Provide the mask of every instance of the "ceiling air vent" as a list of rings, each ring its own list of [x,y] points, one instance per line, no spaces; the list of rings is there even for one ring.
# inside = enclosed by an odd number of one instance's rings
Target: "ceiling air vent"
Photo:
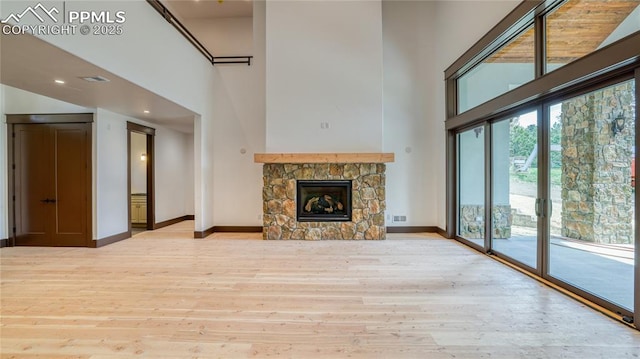
[[[109,82],[110,80],[101,76],[92,76],[88,77],[81,77],[81,79],[82,79],[89,82]]]

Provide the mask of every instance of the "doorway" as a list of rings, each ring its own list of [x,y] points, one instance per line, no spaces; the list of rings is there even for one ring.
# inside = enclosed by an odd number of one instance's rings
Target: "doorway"
[[[130,182],[131,220],[132,236],[147,229],[147,149],[147,135],[136,132],[130,132],[131,149],[129,154],[130,160],[129,178]]]
[[[128,137],[128,194],[129,202],[129,231],[132,236],[146,230],[153,230],[155,223],[154,200],[154,180],[153,176],[154,168],[154,141],[155,129],[137,124],[129,122],[127,123]]]
[[[92,235],[91,172],[91,125],[93,114],[62,114],[58,115],[6,115],[9,128],[9,198],[13,198],[10,207],[9,220],[12,227],[9,245],[40,246],[88,246]]]

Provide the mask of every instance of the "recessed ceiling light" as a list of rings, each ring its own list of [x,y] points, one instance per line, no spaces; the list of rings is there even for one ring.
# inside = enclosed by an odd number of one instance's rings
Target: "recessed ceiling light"
[[[145,114],[149,114],[151,112],[149,110],[145,110],[143,111]]]
[[[60,84],[65,84],[65,81],[56,79],[55,81],[54,79],[55,83]]]
[[[88,77],[79,77],[82,79],[89,82],[109,82],[110,80],[101,76],[90,76]]]

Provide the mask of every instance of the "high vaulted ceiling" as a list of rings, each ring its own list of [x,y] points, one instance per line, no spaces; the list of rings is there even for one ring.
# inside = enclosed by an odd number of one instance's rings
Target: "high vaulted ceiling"
[[[0,35],[0,83],[81,106],[92,108],[102,108],[128,116],[141,119],[187,133],[193,132],[193,121],[194,113],[179,105],[81,59],[48,43],[30,35]],[[173,0],[162,2],[180,19],[198,19],[252,16],[253,2],[249,0]],[[103,76],[111,81],[103,83],[88,82],[79,78],[84,76]],[[65,78],[65,85],[56,84],[53,79]]]
[[[81,106],[92,108],[101,108],[127,116],[138,118],[166,126],[185,133],[193,132],[193,118],[195,114],[187,109],[88,62],[31,35],[0,35],[0,77],[2,84]],[[100,76],[109,80],[108,82],[88,82],[80,77]],[[64,84],[54,83],[55,79],[64,79]]]
[[[84,61],[39,39],[28,36],[12,36],[0,35],[1,44],[0,59],[2,64],[0,74],[1,83],[86,107],[99,107],[130,116],[169,126],[185,132],[193,132],[193,113],[183,107]],[[550,63],[565,63],[596,50],[623,20],[640,5],[640,0],[571,0],[550,15],[548,54]],[[253,1],[241,0],[189,0],[171,0],[166,2],[180,19],[238,17],[252,16]],[[489,62],[532,62],[533,30],[531,30],[493,56]],[[88,83],[78,77],[101,75],[110,79],[110,83]],[[56,75],[70,79],[65,87],[57,86],[53,81]],[[144,109],[151,109],[151,114],[144,114]]]
[[[127,116],[141,119],[187,133],[193,133],[193,120],[195,113],[171,101],[48,43],[31,35],[0,35],[0,79],[2,84],[81,106],[92,108],[101,108]],[[106,78],[109,82],[88,82],[80,78],[98,76]],[[64,80],[64,84],[55,83],[56,78]]]
[[[193,132],[193,121],[194,113],[179,105],[81,59],[48,43],[30,35],[0,35],[0,83],[81,106],[92,108],[102,108],[131,117],[138,118],[169,127],[182,132],[189,133]],[[253,0],[172,0],[162,2],[180,19],[199,19],[235,17],[252,17]],[[111,81],[103,83],[88,82],[79,78],[84,76],[101,76]],[[66,83],[62,85],[54,83],[54,79],[64,79]]]

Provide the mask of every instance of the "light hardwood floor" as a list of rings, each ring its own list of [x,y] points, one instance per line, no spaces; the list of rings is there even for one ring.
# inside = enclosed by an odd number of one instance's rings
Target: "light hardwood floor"
[[[233,358],[574,358],[638,358],[640,354],[640,331],[627,327],[510,268],[457,243],[432,235],[392,235],[385,241],[259,241],[260,234],[216,234],[204,239],[191,239],[193,222],[185,222],[153,232],[144,232],[130,239],[97,249],[81,248],[39,248],[21,247],[1,249],[1,358]]]

